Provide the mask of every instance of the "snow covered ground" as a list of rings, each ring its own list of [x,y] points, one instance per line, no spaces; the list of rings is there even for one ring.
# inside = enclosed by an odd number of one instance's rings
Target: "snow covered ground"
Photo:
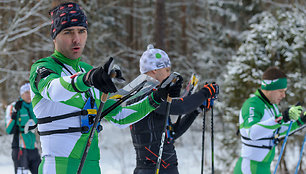
[[[104,129],[100,135],[100,140],[101,158],[100,162],[101,168],[103,174],[129,174],[133,173],[134,168],[136,164],[135,156],[135,152],[133,147],[131,138],[129,128],[122,129],[118,128],[107,122],[103,122]],[[181,174],[200,173],[201,150],[200,148],[201,144],[201,133],[197,135],[189,130],[176,142],[179,161],[179,170]],[[0,141],[2,145],[0,153],[0,174],[14,174],[13,163],[11,159],[11,149],[10,147],[11,135],[0,136]],[[210,153],[205,152],[208,157],[206,158],[210,159]],[[209,171],[207,167],[207,172]]]
[[[129,128],[122,129],[118,128],[107,122],[103,122],[104,129],[100,135],[100,140],[101,158],[100,162],[102,174],[132,174],[136,163],[135,158],[135,152],[132,143]],[[189,174],[200,173],[201,169],[201,141],[202,131],[201,127],[202,121],[201,117],[198,117],[195,122],[185,134],[177,140],[175,144],[179,161],[179,168],[180,174]],[[226,135],[215,133],[215,173],[217,174],[232,173],[232,171],[237,159],[231,161],[229,156],[234,154],[228,154],[233,151],[224,148],[222,140]],[[13,174],[13,163],[10,156],[11,150],[10,146],[11,136],[8,135],[4,136],[0,136],[0,141],[1,145],[0,150],[0,174]],[[290,166],[286,166],[292,171],[297,163],[300,144],[295,144],[289,141],[287,144],[287,148],[291,149],[285,155],[286,159],[291,161]],[[211,163],[210,132],[207,131],[205,138],[205,173],[211,173]],[[272,164],[271,170],[272,168],[273,170],[278,156],[276,156]],[[233,147],[233,149],[238,149],[235,155],[239,155],[239,147]],[[210,129],[210,124],[207,123],[207,128]],[[226,167],[226,163],[230,166],[232,167]]]

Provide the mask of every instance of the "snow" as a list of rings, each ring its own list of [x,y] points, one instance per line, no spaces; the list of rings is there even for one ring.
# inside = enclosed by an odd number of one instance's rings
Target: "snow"
[[[101,150],[100,154],[101,154],[100,166],[103,174],[132,174],[136,165],[136,159],[135,151],[133,147],[130,133],[129,128],[121,129],[107,122],[103,122],[103,131],[99,135],[99,146]],[[197,128],[202,121],[199,117],[194,121],[198,123],[191,126],[191,129],[186,132],[183,136],[179,138],[175,144],[177,152],[179,167],[180,174],[200,173],[201,167],[200,165],[201,161],[201,140],[202,130]],[[11,157],[11,150],[10,146],[12,135],[5,135],[0,137],[0,141],[2,145],[6,147],[7,150],[2,149],[0,156],[0,174],[7,174],[14,173],[13,164]],[[211,157],[210,148],[210,136],[209,131],[206,135],[205,156],[206,160],[204,168],[206,172],[210,172],[210,168],[211,164],[210,161]],[[220,138],[215,137],[215,151],[218,156],[218,149],[222,148],[218,142]],[[223,165],[221,161],[215,161],[215,170],[218,168]]]

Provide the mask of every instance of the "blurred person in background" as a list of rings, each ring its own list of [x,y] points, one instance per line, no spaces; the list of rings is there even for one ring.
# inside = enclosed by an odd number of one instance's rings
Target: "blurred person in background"
[[[36,137],[34,132],[36,127],[37,120],[33,112],[31,101],[30,92],[30,84],[25,82],[20,88],[20,98],[15,102],[9,105],[6,110],[6,132],[9,134],[13,134],[12,149],[12,157],[14,164],[15,174],[27,174],[29,170],[33,174],[38,174],[38,167],[41,161],[41,159],[37,148]]]
[[[292,127],[289,131],[293,131],[306,123],[306,118],[305,114],[306,112],[302,113],[302,106],[291,106],[282,113],[278,110],[278,105],[282,99],[286,97],[287,83],[287,79],[286,74],[276,67],[269,67],[263,74],[261,88],[256,91],[254,95],[245,101],[240,111],[239,119],[241,139],[242,143],[241,155],[235,166],[234,174],[270,174],[270,167],[275,155],[275,149],[274,138],[276,134],[285,135],[288,130],[288,127],[291,121],[293,121]]]

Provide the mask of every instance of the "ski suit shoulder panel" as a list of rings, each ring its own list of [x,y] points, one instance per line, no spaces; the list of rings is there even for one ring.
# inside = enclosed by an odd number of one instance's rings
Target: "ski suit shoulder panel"
[[[257,96],[253,96],[245,101],[242,106],[241,111],[241,115],[243,119],[243,125],[240,126],[243,126],[245,128],[249,128],[253,125],[259,122],[262,118],[264,114],[265,107],[265,103],[258,97]]]
[[[33,101],[33,106],[35,106],[43,97],[52,101],[66,101],[78,93],[73,87],[72,84],[72,80],[74,80],[75,87],[80,91],[86,91],[90,88],[84,84],[83,80],[84,73],[77,75],[74,79],[72,74],[70,74],[64,70],[62,66],[56,63],[51,57],[47,57],[39,60],[33,64],[31,69],[30,80],[31,88],[34,94]],[[37,89],[36,86],[35,81],[37,77],[38,73],[38,69],[43,67],[53,72],[49,74],[43,78],[38,82]],[[88,70],[91,68],[89,65],[83,62],[80,62],[81,68]],[[67,65],[68,69],[69,67],[72,72],[76,72],[75,71]]]

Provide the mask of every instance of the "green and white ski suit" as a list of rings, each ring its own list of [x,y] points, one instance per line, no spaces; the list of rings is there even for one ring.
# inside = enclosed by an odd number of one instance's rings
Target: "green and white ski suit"
[[[78,111],[84,107],[86,101],[89,96],[85,91],[89,90],[95,100],[95,104],[99,107],[100,103],[100,96],[103,94],[94,88],[86,86],[82,80],[85,73],[92,69],[92,66],[80,61],[80,58],[73,60],[67,58],[56,50],[50,57],[41,59],[34,63],[31,68],[30,80],[31,88],[31,95],[34,113],[38,119],[49,117],[53,117]],[[40,136],[43,160],[40,166],[39,173],[76,173],[84,149],[89,135],[89,133],[83,134],[80,132],[74,132],[70,133],[57,133],[49,135]],[[115,124],[125,127],[130,125],[138,121],[154,110],[160,104],[153,101],[153,95],[150,95],[139,102],[129,106],[123,107],[120,106],[108,114],[105,118]],[[96,131],[88,153],[82,173],[100,173],[99,161],[100,157],[100,152],[98,146],[98,138]],[[38,132],[66,129],[73,127],[80,127],[80,116],[62,119],[43,124],[38,124]],[[108,99],[103,109],[104,110],[117,101]],[[58,64],[53,58],[59,60],[64,66]]]
[[[241,156],[236,164],[234,171],[234,174],[270,174],[270,165],[275,155],[275,147],[273,143],[273,138],[275,134],[277,129],[280,128],[279,131],[280,135],[285,135],[288,129],[289,122],[284,123],[280,124],[275,121],[275,118],[281,116],[281,114],[276,104],[271,104],[269,101],[260,90],[257,90],[254,96],[250,98],[245,101],[240,112],[239,119],[241,138],[242,143]],[[290,131],[293,131],[301,126],[303,123],[300,118],[293,123]]]
[[[35,149],[37,147],[36,138],[35,134],[34,133],[30,131],[26,134],[24,132],[24,128],[27,122],[31,119],[33,119],[36,124],[37,120],[33,112],[31,103],[27,103],[20,99],[22,103],[21,107],[19,111],[17,111],[17,120],[12,119],[11,116],[13,112],[16,102],[10,104],[6,109],[6,133],[11,134],[15,133],[14,127],[17,126],[19,136],[13,138],[17,138],[17,139],[13,141],[12,146],[12,148],[14,148]]]

